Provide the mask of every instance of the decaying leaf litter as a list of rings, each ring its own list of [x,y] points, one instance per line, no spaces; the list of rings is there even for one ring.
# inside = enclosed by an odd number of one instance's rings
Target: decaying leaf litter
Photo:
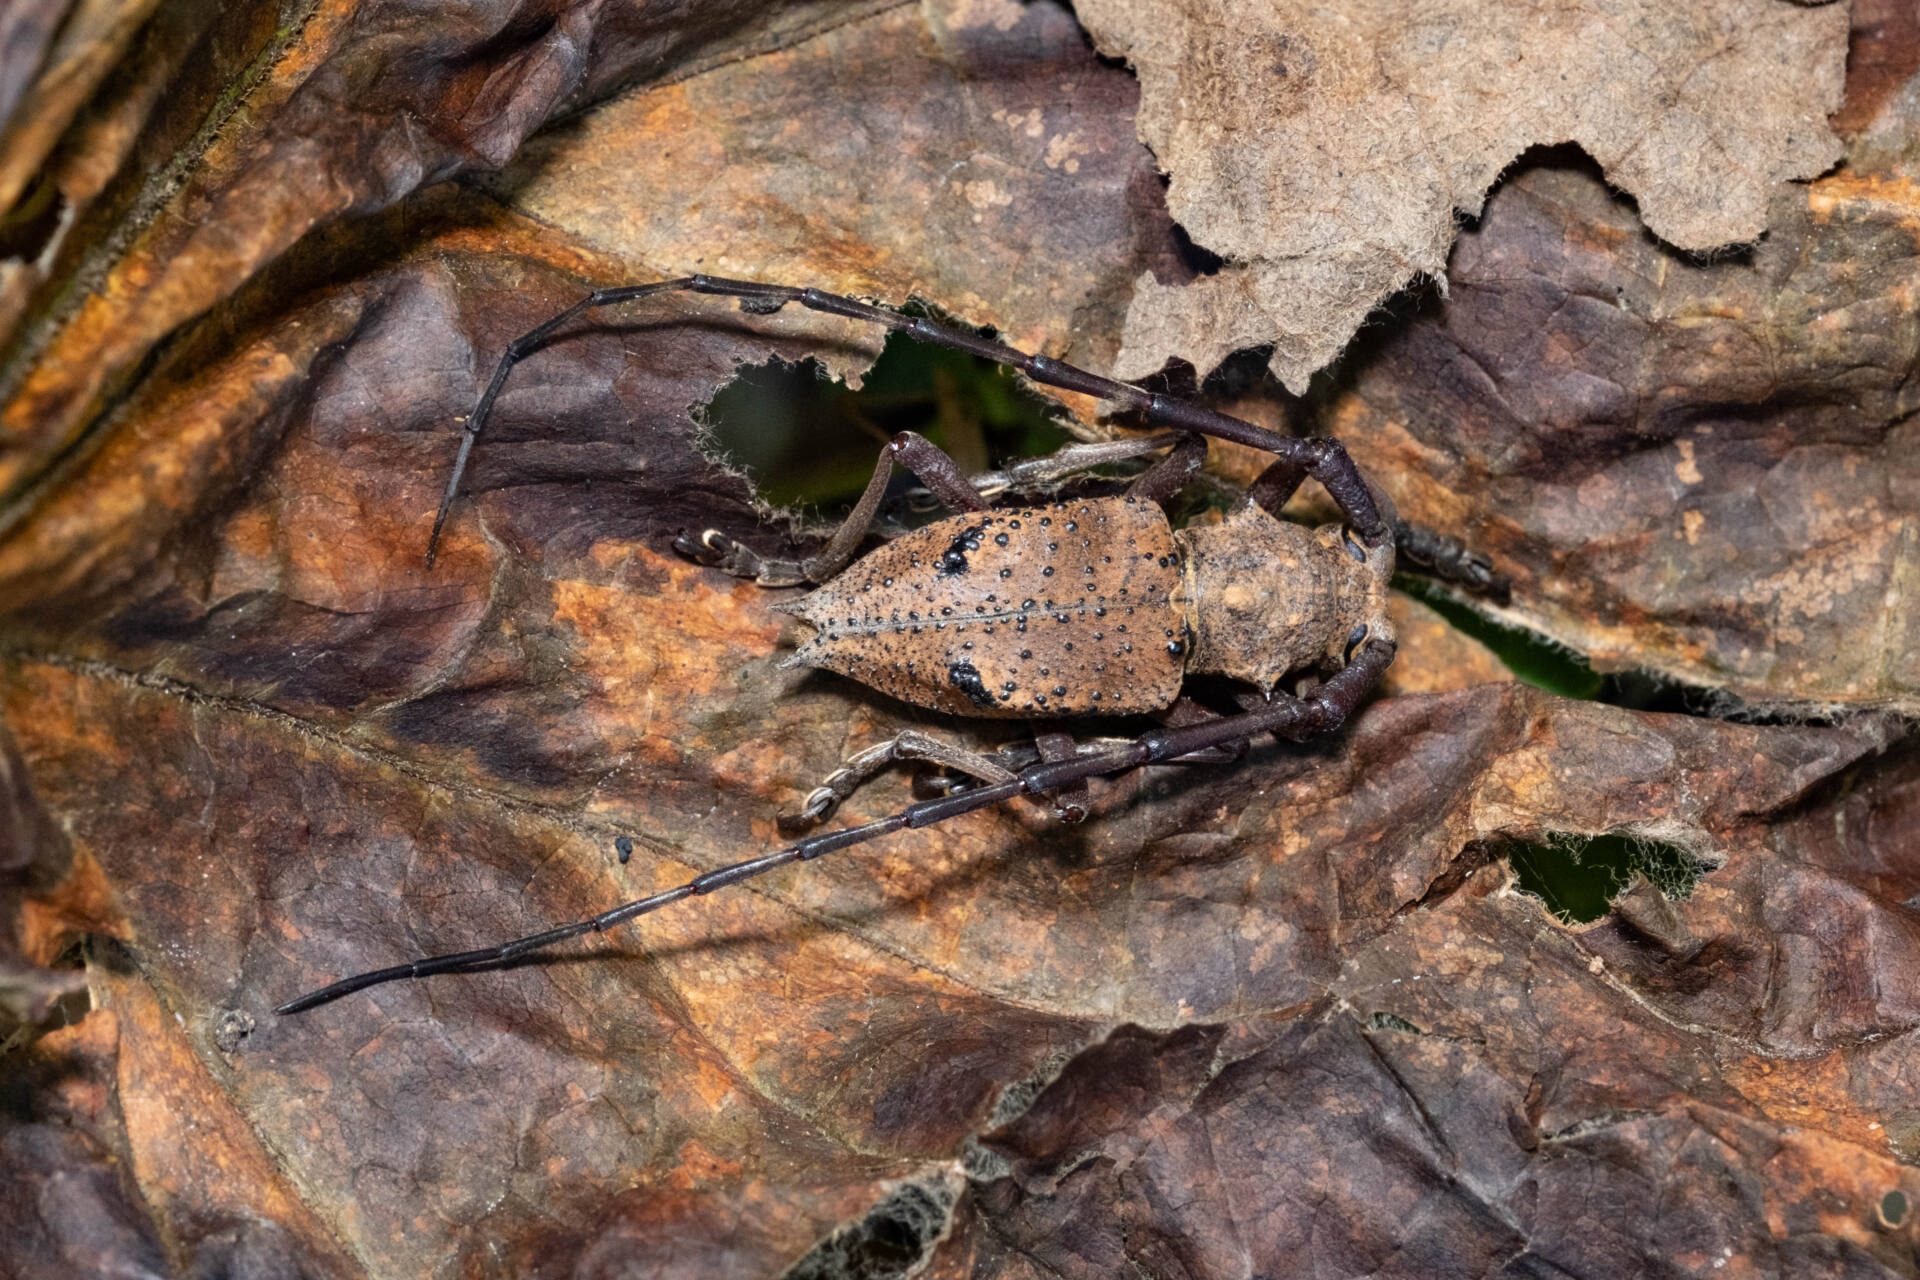
[[[392,952],[525,932],[771,843],[771,817],[847,750],[904,723],[899,707],[779,671],[779,618],[664,550],[683,526],[755,527],[749,493],[697,451],[689,414],[746,363],[816,354],[845,371],[871,358],[871,336],[715,312],[641,317],[549,348],[480,464],[479,499],[433,578],[417,558],[460,413],[501,343],[593,284],[702,268],[938,302],[1060,356],[1113,361],[1144,270],[1165,286],[1193,276],[1136,129],[1134,76],[1093,56],[1068,14],[1044,4],[732,10],[690,32],[641,7],[549,25],[485,15],[428,34],[378,11],[320,11],[291,29],[214,16],[247,106],[192,143],[190,100],[165,102],[168,144],[100,193],[22,312],[9,401],[6,719],[15,954],[44,966],[87,932],[94,1011],[15,1057],[32,1088],[4,1134],[10,1178],[41,1191],[6,1210],[23,1259],[111,1256],[176,1270],[773,1273],[914,1184],[954,1207],[928,1272],[1101,1274],[1118,1257],[1157,1273],[1288,1265],[1311,1274],[1512,1266],[1910,1274],[1912,1220],[1884,1227],[1890,1190],[1915,1195],[1912,1042],[1914,760],[1897,720],[1800,724],[1807,708],[1911,708],[1912,372],[1913,19],[1856,5],[1842,167],[1806,186],[1766,184],[1768,237],[1740,254],[1699,262],[1657,244],[1584,162],[1555,152],[1503,182],[1455,251],[1447,290],[1373,330],[1305,401],[1248,389],[1238,410],[1344,436],[1408,513],[1473,539],[1522,576],[1513,616],[1610,663],[1654,668],[1772,710],[1775,724],[1641,714],[1498,684],[1379,701],[1335,744],[1264,750],[1231,772],[1134,777],[1074,831],[1020,810],[671,918],[601,954],[369,999],[294,1028],[259,1012],[305,980]],[[1499,841],[1622,830],[1691,850],[1715,867],[1682,902],[1647,901],[1574,931],[1508,887]],[[590,104],[481,185],[427,185],[452,167],[494,165],[552,110]],[[410,130],[366,84],[421,85]],[[623,167],[659,185],[630,199],[588,179]],[[177,195],[143,177],[185,154]]]
[[[1140,133],[1169,174],[1168,208],[1193,237],[1227,262],[1203,282],[1175,287],[1143,283],[1133,296],[1118,366],[1124,376],[1145,376],[1173,357],[1210,367],[1240,348],[1272,346],[1272,371],[1296,392],[1337,356],[1371,309],[1422,275],[1444,278],[1458,214],[1477,215],[1497,177],[1527,148],[1576,143],[1635,204],[1646,228],[1672,248],[1701,254],[1757,240],[1770,225],[1767,206],[1784,180],[1817,177],[1842,154],[1825,118],[1841,106],[1849,10],[1843,5],[1748,4],[1738,0],[1681,6],[1646,0],[1611,3],[1395,3],[1225,5],[1212,1],[1095,0],[1075,6],[1103,53],[1126,58],[1141,79]]]

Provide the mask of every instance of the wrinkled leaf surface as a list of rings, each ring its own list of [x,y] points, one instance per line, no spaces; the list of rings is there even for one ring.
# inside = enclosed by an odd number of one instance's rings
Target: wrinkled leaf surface
[[[1914,1275],[1920,1148],[1915,1056],[1920,759],[1895,713],[1914,709],[1914,129],[1920,30],[1896,7],[1856,6],[1844,167],[1807,188],[1764,183],[1769,235],[1743,256],[1702,263],[1656,243],[1587,165],[1555,154],[1501,186],[1454,256],[1447,299],[1407,300],[1324,393],[1298,401],[1259,376],[1214,383],[1220,402],[1272,424],[1338,432],[1409,516],[1475,539],[1517,577],[1509,617],[1594,657],[1782,710],[1767,720],[1638,712],[1531,690],[1409,601],[1393,684],[1334,739],[1258,746],[1237,766],[1161,766],[1095,786],[1091,820],[1069,828],[1038,805],[983,813],[773,875],[537,963],[377,988],[292,1019],[271,1007],[341,974],[532,932],[777,846],[776,821],[845,756],[909,723],[991,745],[1015,729],[926,717],[833,677],[778,666],[794,637],[772,594],[677,558],[674,535],[715,525],[772,552],[815,546],[702,449],[699,410],[747,364],[813,358],[856,377],[879,347],[873,332],[795,309],[762,318],[710,299],[635,310],[563,333],[513,373],[432,570],[421,556],[459,428],[505,345],[596,287],[697,269],[928,301],[1095,368],[1115,359],[1140,276],[1195,278],[1138,129],[1136,85],[1054,4],[468,7],[431,18],[384,5],[170,16],[176,40],[89,99],[124,128],[62,244],[14,277],[0,544],[0,872],[7,887],[0,1009],[19,1025],[0,1140],[8,1262],[21,1273],[754,1276],[896,1254],[937,1275]],[[1504,850],[1608,832],[1678,851],[1702,873],[1688,896],[1639,882],[1593,925],[1570,927],[1515,887]],[[887,814],[911,798],[899,772],[861,791],[838,822]],[[226,79],[170,81],[217,45]]]

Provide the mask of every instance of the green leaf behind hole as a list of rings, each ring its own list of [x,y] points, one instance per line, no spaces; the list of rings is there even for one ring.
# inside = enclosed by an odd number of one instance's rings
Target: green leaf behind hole
[[[750,476],[762,499],[774,505],[816,508],[828,512],[850,508],[871,475],[881,446],[898,431],[915,430],[935,441],[968,471],[983,470],[1007,458],[1043,454],[1058,448],[1069,438],[1054,422],[1058,407],[1024,390],[1006,369],[980,358],[918,342],[896,333],[889,335],[881,355],[856,391],[831,378],[815,360],[789,364],[777,361],[743,368],[738,378],[715,395],[704,414],[706,428],[721,449]]]
[[[1588,923],[1607,914],[1612,898],[1628,886],[1635,871],[1644,876],[1669,899],[1685,899],[1708,867],[1681,846],[1627,835],[1565,836],[1545,843],[1507,842],[1501,850],[1513,867],[1519,888],[1541,899],[1556,916],[1570,924]]]

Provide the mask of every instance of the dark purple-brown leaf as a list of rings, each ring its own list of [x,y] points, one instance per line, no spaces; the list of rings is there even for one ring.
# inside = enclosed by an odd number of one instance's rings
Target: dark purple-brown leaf
[[[1383,694],[1335,738],[1258,745],[1237,765],[1155,767],[1096,784],[1084,825],[1035,805],[987,811],[769,875],[526,964],[376,987],[289,1019],[275,1005],[344,974],[538,931],[778,846],[777,822],[849,754],[914,725],[990,748],[1018,727],[925,715],[837,676],[780,666],[804,633],[767,592],[675,555],[674,537],[711,526],[783,556],[819,546],[704,447],[702,411],[745,365],[812,359],[856,379],[881,347],[872,329],[797,309],[757,316],[712,298],[637,308],[567,329],[514,369],[429,569],[425,541],[467,415],[508,344],[597,287],[700,270],[933,304],[1031,349],[1109,369],[1137,298],[1218,266],[1179,235],[1135,116],[1142,89],[1053,2],[410,7],[342,1],[305,8],[162,6],[69,118],[0,229],[37,249],[0,272],[0,1017],[11,1081],[0,1126],[6,1271],[22,1273],[609,1276],[920,1275],[1915,1275],[1919,776],[1906,719],[1915,709],[1915,93],[1920,31],[1899,5],[1856,4],[1842,166],[1804,187],[1763,180],[1766,236],[1712,261],[1676,253],[1577,155],[1539,154],[1503,182],[1453,254],[1445,296],[1400,297],[1305,399],[1236,363],[1208,392],[1268,426],[1340,434],[1404,515],[1474,541],[1517,580],[1506,618],[1612,667],[1673,677],[1691,714],[1655,714],[1531,689],[1422,603],[1395,600],[1402,651]],[[1646,867],[1599,920],[1570,926],[1519,887],[1513,863],[1605,835],[1639,841]],[[910,801],[901,770],[862,788],[835,821],[874,819]],[[1742,105],[1757,136],[1780,126],[1761,93]],[[1120,430],[1073,399],[1078,434]],[[1217,449],[1216,473],[1245,479],[1252,459]]]

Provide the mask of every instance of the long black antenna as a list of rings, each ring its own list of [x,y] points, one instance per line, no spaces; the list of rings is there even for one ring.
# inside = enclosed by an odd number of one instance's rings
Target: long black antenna
[[[455,465],[436,515],[425,559],[430,568],[435,560],[438,542],[474,445],[512,368],[570,320],[589,311],[675,291],[738,297],[744,310],[767,315],[792,302],[828,314],[872,322],[930,344],[972,354],[1015,369],[1038,382],[1097,397],[1142,413],[1150,423],[1245,444],[1300,466],[1324,487],[1369,546],[1392,541],[1393,531],[1377,510],[1371,491],[1341,444],[1332,438],[1282,436],[1255,425],[1187,402],[1104,377],[1043,355],[1026,353],[967,331],[910,316],[814,288],[731,280],[698,274],[659,282],[598,290],[510,343],[473,413],[468,416]]]
[[[1010,781],[975,788],[913,805],[889,817],[843,830],[809,837],[775,852],[710,871],[676,887],[577,922],[487,948],[425,958],[343,979],[279,1005],[276,1014],[293,1015],[368,987],[392,981],[496,967],[588,933],[603,932],[659,908],[744,881],[789,864],[811,860],[903,830],[920,828],[1021,796],[1045,796],[1077,780],[1114,774],[1149,763],[1164,762],[1269,732],[1298,740],[1338,729],[1392,661],[1393,644],[1372,640],[1342,669],[1304,699],[1281,695],[1255,710],[1179,728],[1162,728],[1111,750],[1065,760],[1031,764]]]

